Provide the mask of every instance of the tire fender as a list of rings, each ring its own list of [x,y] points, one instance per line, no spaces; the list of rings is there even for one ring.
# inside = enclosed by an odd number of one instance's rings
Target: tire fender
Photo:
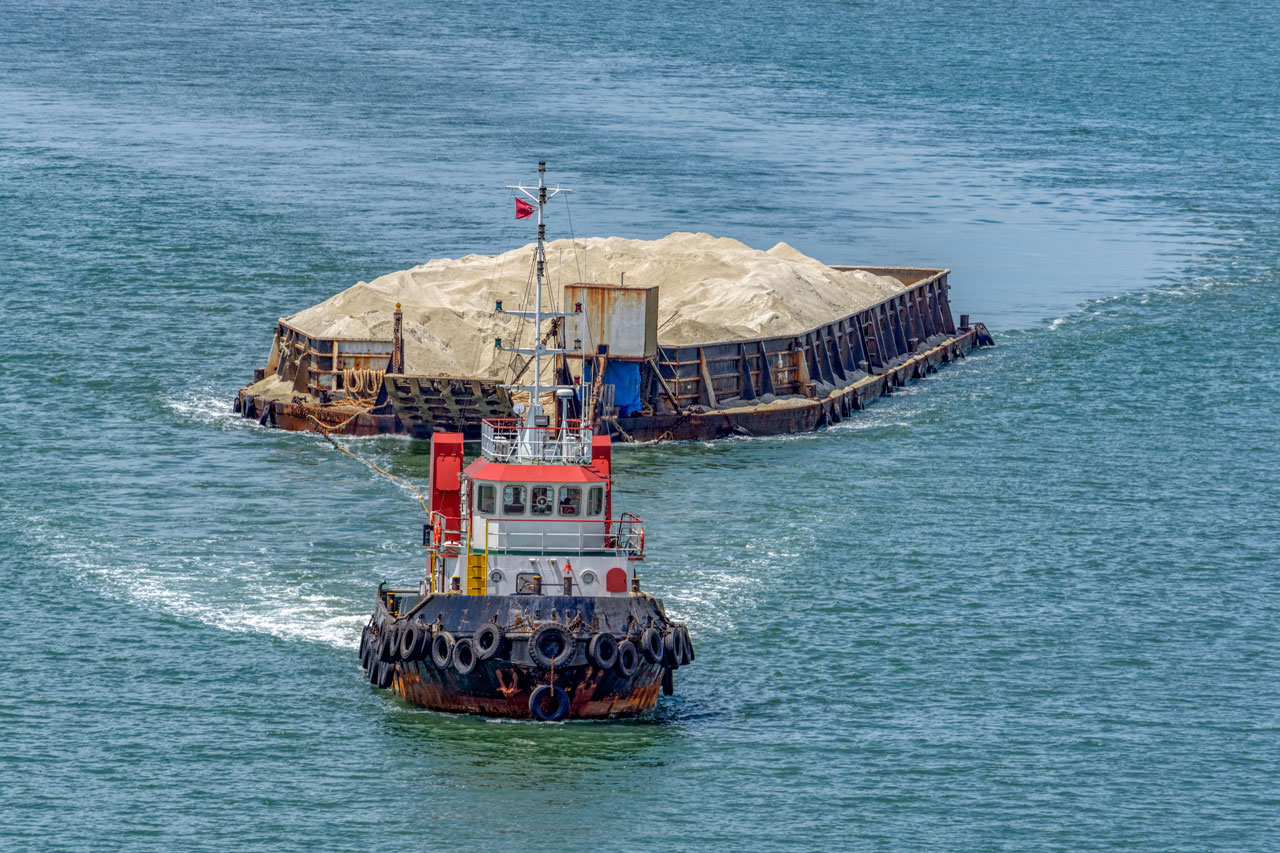
[[[606,670],[614,666],[618,658],[618,640],[612,634],[601,632],[594,635],[588,643],[587,652],[589,660],[597,667]]]
[[[553,622],[548,622],[539,626],[532,634],[529,641],[529,655],[538,666],[548,669],[557,666],[563,666],[571,660],[576,648],[574,639],[566,626]]]
[[[454,668],[459,675],[469,675],[475,670],[478,661],[472,638],[461,638],[455,642],[452,655]]]
[[[662,642],[663,651],[662,660],[663,664],[671,669],[680,666],[683,648],[678,630],[673,626],[663,635]]]
[[[453,635],[446,631],[438,631],[431,640],[431,658],[436,667],[443,669],[447,668],[452,661],[456,641]]]
[[[491,622],[484,624],[477,629],[472,638],[476,659],[480,661],[487,660],[497,655],[505,643],[505,633],[501,627]]]
[[[641,634],[639,646],[642,655],[651,663],[660,663],[663,657],[663,640],[656,628],[649,627]]]
[[[615,670],[622,678],[630,678],[640,666],[640,654],[635,645],[629,640],[624,639],[618,645],[615,664]]]
[[[426,643],[426,635],[421,625],[413,622],[407,622],[401,630],[400,637],[400,658],[405,661],[416,661],[421,659]]]
[[[378,641],[378,649],[377,660],[381,662],[390,662],[393,658],[394,653],[393,648],[393,632],[385,624],[379,634]]]
[[[564,719],[568,714],[570,703],[569,695],[560,686],[549,684],[540,684],[531,692],[529,700],[529,709],[532,716],[539,720],[546,722],[554,722]],[[546,707],[548,698],[555,703],[549,708]]]

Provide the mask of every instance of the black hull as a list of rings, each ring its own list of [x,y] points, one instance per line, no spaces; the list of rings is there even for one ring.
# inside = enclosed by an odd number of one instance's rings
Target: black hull
[[[682,657],[679,638],[684,626],[669,621],[659,600],[639,592],[626,597],[421,595],[383,591],[361,644],[362,660],[371,682],[386,687],[405,700],[433,710],[499,717],[557,719],[599,719],[637,716],[652,711],[665,684],[670,692],[672,671],[692,658],[692,649]],[[492,658],[473,661],[446,655],[444,667],[430,653],[430,644],[419,653],[385,655],[385,647],[404,637],[406,622],[433,639],[442,634],[441,647],[462,639],[470,643],[485,624],[501,629],[502,639]],[[634,665],[601,665],[598,652],[592,653],[592,638],[603,635],[633,643]],[[534,640],[549,631],[567,639],[561,658],[548,666],[538,660]],[[668,640],[656,650],[650,645],[648,656],[639,648],[651,631]],[[537,700],[533,695],[544,684]]]

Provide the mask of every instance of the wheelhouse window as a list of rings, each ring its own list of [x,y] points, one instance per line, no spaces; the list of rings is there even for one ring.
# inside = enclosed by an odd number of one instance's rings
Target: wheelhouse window
[[[602,486],[592,486],[588,492],[588,506],[587,515],[596,516],[601,514],[603,510],[604,490]]]
[[[554,488],[550,486],[541,485],[532,487],[532,500],[531,502],[532,514],[538,516],[544,516],[551,515],[553,510],[552,502],[554,493]]]
[[[525,514],[526,496],[526,488],[522,485],[508,485],[503,487],[503,514],[508,516],[515,515],[521,515]]]
[[[582,491],[580,487],[561,487],[559,491],[559,515],[564,516],[577,516],[580,514]]]
[[[480,484],[477,488],[476,504],[478,512],[483,515],[491,515],[495,513],[496,499],[496,490],[494,484]]]

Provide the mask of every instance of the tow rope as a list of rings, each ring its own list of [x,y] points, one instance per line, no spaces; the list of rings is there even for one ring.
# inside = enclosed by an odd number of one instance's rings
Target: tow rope
[[[389,472],[357,454],[336,440],[330,433],[330,428],[308,413],[307,417],[316,428],[316,432],[328,440],[331,445],[377,473],[397,484],[407,488],[415,495],[424,512],[430,517],[430,513],[425,497],[414,484]]]

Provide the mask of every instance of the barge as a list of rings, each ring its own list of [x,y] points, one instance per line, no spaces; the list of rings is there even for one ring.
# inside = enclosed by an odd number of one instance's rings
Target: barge
[[[505,386],[526,379],[537,348],[556,353],[545,360],[546,382],[575,387],[570,414],[620,442],[651,442],[804,432],[841,421],[887,393],[993,342],[984,325],[952,312],[948,269],[859,265],[822,266],[792,250],[763,252],[705,235],[670,235],[694,240],[700,252],[726,243],[813,278],[816,264],[830,280],[869,280],[878,288],[858,292],[886,294],[856,306],[854,298],[824,302],[832,317],[778,333],[699,338],[688,330],[672,334],[689,299],[667,312],[661,302],[672,281],[627,285],[624,271],[616,283],[576,281],[562,286],[558,311],[545,312],[551,327],[516,347],[502,347],[504,334],[528,334],[527,327],[493,326],[495,350],[514,354],[509,361],[454,356],[465,345],[443,336],[435,322],[446,315],[455,318],[453,329],[483,322],[475,313],[433,303],[407,321],[399,300],[420,299],[424,288],[465,290],[464,285],[429,277],[432,264],[362,285],[381,300],[351,308],[340,296],[277,323],[269,361],[235,397],[235,412],[273,427],[351,435],[407,434],[424,439],[449,431],[477,441],[485,419],[510,419],[522,397]],[[540,222],[538,249],[531,255],[539,280],[547,270]],[[472,256],[454,263],[459,271],[482,262]],[[357,314],[385,317],[386,323],[357,322]],[[501,312],[502,300],[500,291],[487,310]],[[580,271],[581,264],[562,263],[560,271]],[[785,301],[789,295],[784,284],[775,295]],[[729,322],[708,328],[744,328]]]

